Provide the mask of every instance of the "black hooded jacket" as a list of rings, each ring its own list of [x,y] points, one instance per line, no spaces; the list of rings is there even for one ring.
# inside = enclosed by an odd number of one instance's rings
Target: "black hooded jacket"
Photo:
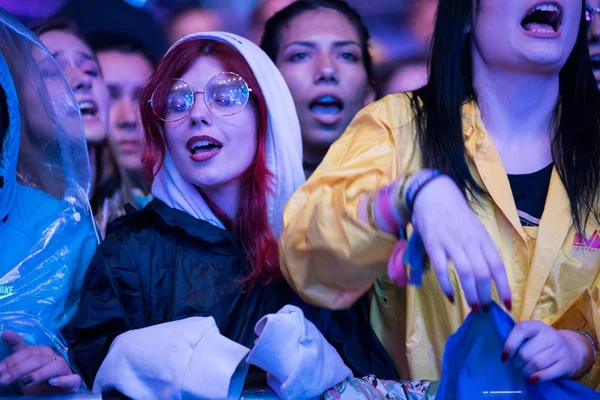
[[[373,372],[381,378],[394,379],[397,375],[392,362],[370,326],[366,297],[358,302],[352,309],[334,312],[306,305],[286,283],[273,284],[247,292],[240,282],[247,273],[243,249],[232,233],[169,207],[156,198],[142,211],[132,212],[109,225],[109,233],[97,251],[85,278],[80,307],[74,319],[64,332],[71,349],[70,356],[88,385],[92,385],[97,372],[115,337],[127,331],[195,316],[213,316],[222,335],[251,349],[256,338],[253,329],[258,320],[266,314],[275,313],[286,304],[298,305],[338,351],[349,368],[359,377]],[[246,382],[265,383],[264,373],[251,372]]]

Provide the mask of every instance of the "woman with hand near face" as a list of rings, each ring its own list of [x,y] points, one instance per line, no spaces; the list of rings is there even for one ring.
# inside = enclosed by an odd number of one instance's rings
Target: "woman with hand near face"
[[[598,390],[600,378],[597,349],[600,332],[600,258],[599,245],[600,125],[597,91],[588,54],[584,4],[582,0],[539,1],[441,0],[434,34],[429,85],[415,93],[392,95],[361,110],[341,139],[334,144],[319,169],[291,199],[284,217],[284,232],[281,239],[283,272],[290,283],[312,303],[345,308],[375,284],[373,323],[402,375],[431,380],[439,378],[443,350],[447,339],[465,319],[469,311],[486,311],[493,299],[505,305],[517,323],[498,357],[514,363],[527,381],[535,382],[564,377],[580,381]],[[408,283],[401,261],[402,245],[397,234],[409,224],[421,235],[432,272],[424,276],[422,288],[399,289],[386,274],[402,287]]]

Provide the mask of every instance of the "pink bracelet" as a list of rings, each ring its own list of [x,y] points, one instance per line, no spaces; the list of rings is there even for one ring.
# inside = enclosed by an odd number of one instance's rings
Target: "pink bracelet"
[[[376,200],[378,211],[380,212],[383,219],[386,224],[395,231],[401,228],[401,221],[395,217],[391,208],[390,199],[390,186],[385,186],[376,193]]]

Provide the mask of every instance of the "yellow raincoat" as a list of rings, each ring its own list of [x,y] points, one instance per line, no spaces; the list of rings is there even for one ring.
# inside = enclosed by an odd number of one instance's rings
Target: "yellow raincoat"
[[[395,237],[377,232],[357,218],[358,204],[364,196],[404,175],[414,173],[421,169],[419,152],[415,142],[414,120],[408,97],[398,93],[372,104],[359,113],[345,133],[332,147],[319,168],[291,199],[284,214],[284,230],[280,242],[282,270],[288,281],[305,300],[318,305],[334,308],[345,308],[374,286],[371,305],[371,320],[375,330],[393,359],[403,379],[439,379],[443,352],[447,338],[457,330],[470,311],[455,272],[450,269],[458,306],[451,305],[441,291],[433,273],[425,274],[422,288],[399,289],[386,277],[387,262],[396,241]],[[542,320],[558,329],[584,330],[598,343],[600,335],[600,227],[591,217],[584,233],[577,235],[572,225],[568,196],[555,169],[552,174],[545,209],[538,228],[521,227],[507,175],[498,153],[486,131],[476,104],[472,102],[463,106],[463,135],[472,174],[491,196],[491,200],[484,200],[477,212],[503,258],[513,294],[513,318],[517,321],[532,319]],[[579,382],[600,391],[600,359]]]

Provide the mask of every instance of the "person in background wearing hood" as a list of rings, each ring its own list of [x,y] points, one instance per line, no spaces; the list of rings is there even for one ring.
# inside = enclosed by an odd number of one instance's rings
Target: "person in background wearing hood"
[[[110,106],[108,90],[96,55],[86,41],[79,33],[77,28],[71,23],[67,21],[51,21],[32,29],[55,58],[70,84],[79,104],[88,147],[92,178],[92,196],[104,177],[103,160],[103,144],[107,138]]]
[[[66,333],[72,350],[71,355],[87,383],[94,383],[94,391],[114,389],[131,397],[144,398],[156,392],[167,398],[184,391],[223,398],[241,389],[244,374],[242,362],[255,340],[254,328],[260,318],[290,303],[306,308],[307,318],[339,331],[333,334],[349,367],[363,375],[378,367],[383,374],[395,376],[393,365],[370,327],[367,312],[360,321],[351,311],[341,315],[344,324],[334,320],[329,311],[306,306],[281,278],[277,243],[285,203],[304,180],[301,162],[301,134],[291,95],[280,73],[270,59],[252,42],[230,33],[199,33],[179,40],[159,63],[143,91],[140,102],[146,141],[143,162],[156,173],[151,192],[155,198],[141,211],[116,219],[93,259],[83,287],[82,305]],[[328,369],[322,376],[337,375],[322,388],[322,392],[346,377],[347,367]],[[262,348],[273,349],[295,337],[290,334]],[[251,372],[245,381],[265,383],[264,375]],[[301,376],[320,371],[308,363]],[[285,351],[271,351],[274,355],[293,360]],[[310,385],[318,389],[321,376]],[[294,363],[284,376],[294,369]]]
[[[78,306],[83,278],[98,242],[88,200],[90,185],[89,162],[78,104],[59,66],[50,53],[33,34],[10,15],[0,10],[0,180],[0,325],[3,339],[0,343],[0,396],[20,394],[30,395],[60,393],[80,386],[81,380],[71,369],[67,361],[67,348],[59,333],[61,328],[70,321]]]
[[[98,32],[90,36],[90,43],[97,55],[109,93],[111,100],[108,137],[108,151],[112,155],[117,171],[98,187],[91,201],[96,221],[103,237],[105,236],[107,225],[117,218],[125,214],[125,205],[128,204],[137,210],[141,209],[153,198],[150,194],[152,172],[145,169],[141,161],[144,139],[139,110],[139,102],[143,84],[151,76],[154,65],[141,43],[131,38],[112,32]]]
[[[262,38],[261,47],[277,65],[292,93],[302,130],[304,171],[307,177],[316,169],[332,144],[340,137],[356,114],[375,99],[372,61],[369,52],[369,34],[358,13],[342,0],[301,0],[293,3],[276,14],[266,23],[265,32]]]

